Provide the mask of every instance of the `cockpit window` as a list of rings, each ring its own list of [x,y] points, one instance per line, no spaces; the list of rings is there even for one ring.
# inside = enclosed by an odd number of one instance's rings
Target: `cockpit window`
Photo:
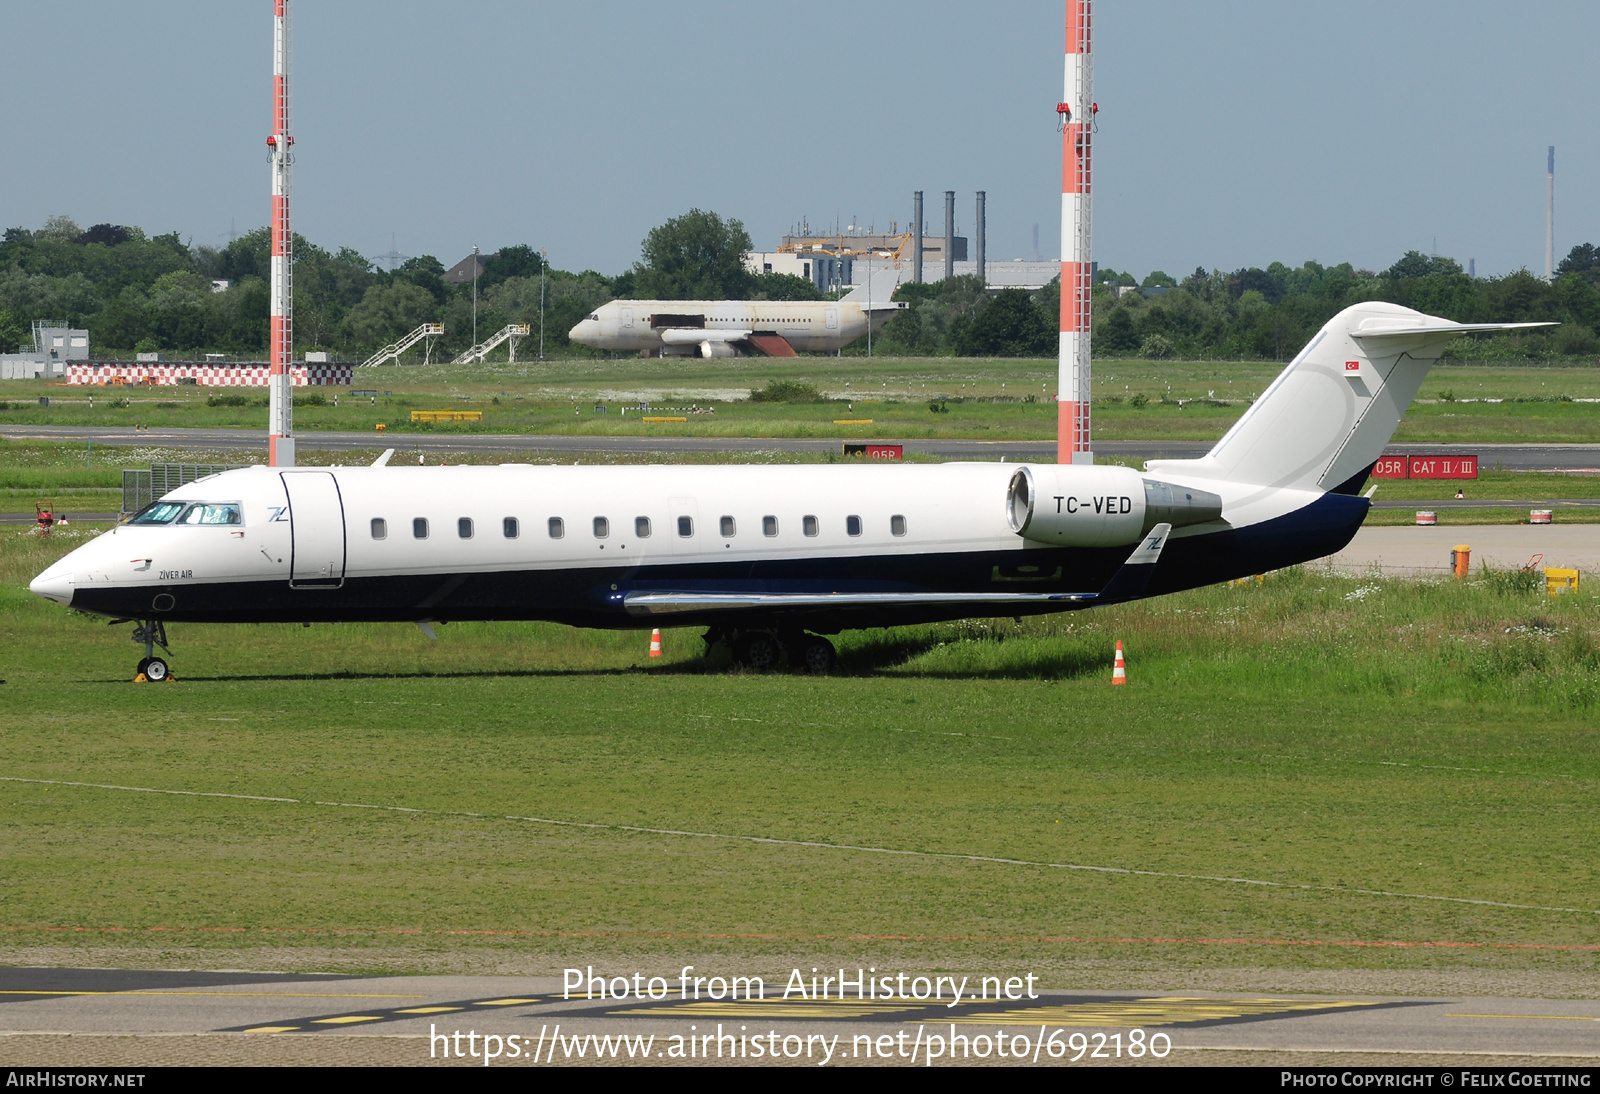
[[[185,507],[183,502],[170,502],[160,501],[146,507],[129,520],[129,524],[166,524],[172,522]]]
[[[242,524],[241,506],[237,503],[199,503],[192,505],[177,522],[186,525],[237,525]]]
[[[588,316],[589,321],[590,320],[598,321],[599,319],[598,312],[592,313]]]

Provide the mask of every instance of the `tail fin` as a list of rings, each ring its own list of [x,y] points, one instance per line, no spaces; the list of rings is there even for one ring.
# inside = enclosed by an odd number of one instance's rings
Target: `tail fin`
[[[1369,468],[1381,455],[1431,367],[1449,340],[1462,333],[1552,325],[1540,323],[1459,324],[1386,302],[1366,302],[1345,309],[1327,323],[1204,458],[1149,461],[1146,469],[1276,487],[1329,490]]]
[[[848,302],[866,306],[870,303],[872,310],[891,310],[898,306],[890,301],[905,272],[899,264],[872,270],[868,275],[869,282],[856,286],[847,294],[841,298],[841,302]]]

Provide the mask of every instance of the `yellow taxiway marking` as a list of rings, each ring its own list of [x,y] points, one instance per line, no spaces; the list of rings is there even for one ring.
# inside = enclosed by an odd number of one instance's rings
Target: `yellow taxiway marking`
[[[667,1016],[738,1017],[761,1019],[784,1018],[848,1018],[925,1009],[921,1004],[912,1005],[846,1001],[816,1002],[753,1001],[701,1002],[670,1006],[615,1011],[610,1013],[616,1015],[655,1017]]]
[[[1487,1014],[1445,1013],[1445,1017],[1476,1018],[1521,1019],[1569,1020],[1592,1021],[1600,1021],[1600,1016],[1573,1016],[1526,1014]]]
[[[536,1003],[539,1000],[528,998],[506,998],[494,1000],[480,1001],[474,1004],[480,1006],[504,1006]]]
[[[244,1032],[251,1033],[275,1033],[293,1031],[300,1027],[294,1026],[263,1026],[245,1030]]]
[[[440,1006],[436,1007],[424,1007],[400,1009],[394,1012],[398,1014],[426,1014],[448,1012],[461,1010],[461,1007],[445,1006]]]
[[[1023,1025],[1044,1023],[1060,1026],[1113,1027],[1168,1025],[1261,1015],[1380,1005],[1369,1001],[1307,1001],[1284,999],[1220,999],[1171,997],[1045,1006],[922,1020],[938,1024],[1001,1025]]]
[[[347,1024],[381,1019],[381,1016],[370,1016],[353,1015],[312,1020],[316,1024]]]
[[[289,993],[265,992],[186,991],[168,990],[86,991],[47,990],[32,991],[13,989],[8,990],[0,989],[0,995],[97,996],[209,996],[277,998],[346,998],[379,999],[412,999],[424,997],[420,995],[361,993]]]

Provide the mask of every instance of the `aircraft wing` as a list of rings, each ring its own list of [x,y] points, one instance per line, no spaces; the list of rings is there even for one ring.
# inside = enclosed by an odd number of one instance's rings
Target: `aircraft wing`
[[[994,608],[998,615],[1022,606],[1048,604],[1108,604],[1142,597],[1170,532],[1170,524],[1155,525],[1103,589],[1098,593],[892,592],[878,593],[740,593],[681,591],[628,592],[622,601],[629,614],[640,617],[711,611],[760,611],[850,609],[889,607],[929,607]]]

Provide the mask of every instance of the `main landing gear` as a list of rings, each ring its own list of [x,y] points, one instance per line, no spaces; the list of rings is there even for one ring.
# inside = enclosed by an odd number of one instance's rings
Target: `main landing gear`
[[[132,635],[132,641],[145,645],[145,657],[140,660],[134,682],[165,682],[173,679],[167,659],[154,655],[154,648],[158,645],[167,656],[171,656],[162,621],[138,621]]]
[[[763,673],[778,671],[786,660],[790,671],[803,671],[815,675],[828,674],[836,665],[836,650],[827,638],[797,630],[783,631],[764,629],[726,629],[713,627],[704,634],[708,659],[719,644],[726,646],[736,665],[749,671]]]

